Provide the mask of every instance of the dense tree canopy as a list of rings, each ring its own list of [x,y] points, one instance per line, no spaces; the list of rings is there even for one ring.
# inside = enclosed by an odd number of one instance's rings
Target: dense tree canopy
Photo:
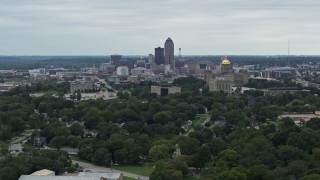
[[[42,168],[48,168],[60,173],[71,168],[69,157],[60,150],[64,147],[79,148],[79,158],[99,165],[110,166],[114,163],[122,165],[130,164],[137,165],[147,161],[152,161],[156,164],[150,179],[182,179],[191,169],[203,179],[285,179],[289,177],[293,179],[317,178],[319,174],[320,160],[319,146],[320,138],[319,133],[320,127],[319,118],[314,118],[307,122],[303,122],[298,125],[291,118],[277,119],[278,115],[284,112],[299,113],[313,113],[320,108],[320,97],[314,96],[311,92],[291,94],[287,93],[265,96],[259,92],[250,92],[232,95],[221,92],[211,92],[206,89],[203,81],[192,76],[175,80],[173,84],[182,87],[182,93],[160,96],[150,93],[151,82],[146,81],[139,84],[114,85],[115,90],[131,95],[110,101],[98,100],[73,101],[49,94],[39,97],[32,97],[25,93],[37,89],[50,89],[49,84],[37,85],[33,87],[21,87],[5,93],[0,93],[0,153],[7,154],[8,140],[19,135],[27,129],[37,130],[32,137],[39,136],[46,138],[46,144],[58,151],[51,152],[34,150],[26,146],[24,153],[11,159],[0,160],[0,177],[7,179],[14,179],[20,175]],[[63,92],[61,85],[51,84],[52,88]],[[29,139],[29,147],[33,142]],[[24,163],[30,165],[25,168]],[[249,82],[254,84],[259,82]]]

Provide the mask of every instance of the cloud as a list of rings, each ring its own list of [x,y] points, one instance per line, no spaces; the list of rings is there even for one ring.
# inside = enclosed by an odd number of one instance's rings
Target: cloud
[[[163,0],[159,1],[147,0],[137,0],[133,1],[125,0],[30,0],[26,1],[14,0],[1,0],[0,5],[1,9],[0,14],[0,47],[0,54],[104,54],[108,53],[135,54],[147,54],[153,51],[153,47],[162,46],[165,40],[169,35],[174,41],[176,46],[184,49],[184,54],[286,54],[285,47],[288,40],[292,41],[298,48],[292,53],[299,54],[320,54],[319,50],[315,46],[320,44],[318,33],[320,29],[319,23],[320,19],[319,8],[320,2],[315,0],[285,0],[281,1],[271,0],[266,1],[246,0],[228,0],[224,1],[210,0],[195,1],[191,0]]]

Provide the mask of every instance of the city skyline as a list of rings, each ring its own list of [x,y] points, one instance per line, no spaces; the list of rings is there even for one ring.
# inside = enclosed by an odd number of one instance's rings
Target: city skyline
[[[320,19],[319,12],[320,2],[315,0],[308,0],[304,1],[292,0],[259,2],[252,0],[246,0],[208,1],[196,2],[189,0],[174,0],[154,1],[140,0],[132,2],[127,2],[112,0],[105,1],[97,0],[92,1],[78,0],[50,0],[46,1],[34,0],[25,1],[11,0],[2,0],[0,4],[1,9],[0,16],[0,55],[101,55],[112,54],[135,55],[147,55],[154,52],[154,48],[162,44],[164,39],[171,37],[175,42],[175,51],[178,52],[178,48],[182,48],[182,55],[286,55],[288,51],[288,41],[290,41],[290,55],[320,55],[320,39],[319,35],[320,27],[318,23]]]

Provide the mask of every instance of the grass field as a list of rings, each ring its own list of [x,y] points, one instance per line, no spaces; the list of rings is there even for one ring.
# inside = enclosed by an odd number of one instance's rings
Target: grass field
[[[154,170],[153,168],[154,164],[155,163],[144,163],[144,164],[140,166],[136,165],[135,166],[133,165],[116,166],[112,166],[113,169],[119,170],[132,173],[144,176],[150,176]]]
[[[124,176],[124,180],[137,180],[134,178],[128,177]]]

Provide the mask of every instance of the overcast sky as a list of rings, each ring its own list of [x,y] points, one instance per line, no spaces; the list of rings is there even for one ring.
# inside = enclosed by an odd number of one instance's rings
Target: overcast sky
[[[175,44],[176,55],[179,47],[182,48],[182,54],[189,55],[283,55],[288,53],[288,41],[290,41],[291,54],[298,55],[320,55],[320,0],[314,0],[0,0],[0,55],[106,55],[113,54],[136,55],[146,55],[154,52],[155,47],[163,47],[166,39],[170,36]]]

